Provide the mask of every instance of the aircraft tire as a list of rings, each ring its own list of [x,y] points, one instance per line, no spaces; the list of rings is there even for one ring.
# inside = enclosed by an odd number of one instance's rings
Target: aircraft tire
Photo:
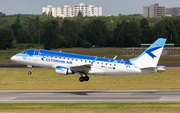
[[[89,76],[85,76],[84,79],[84,81],[89,81]]]
[[[80,77],[79,80],[80,82],[84,82],[84,77]]]
[[[30,71],[28,71],[28,74],[31,75],[33,73]]]

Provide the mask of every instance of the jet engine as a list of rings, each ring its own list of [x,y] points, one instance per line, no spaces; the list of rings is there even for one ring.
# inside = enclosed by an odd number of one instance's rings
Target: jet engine
[[[56,74],[62,75],[73,74],[73,72],[67,68],[65,67],[57,66],[55,69]]]

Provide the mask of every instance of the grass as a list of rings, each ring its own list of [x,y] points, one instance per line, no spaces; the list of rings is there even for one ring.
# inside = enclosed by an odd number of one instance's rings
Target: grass
[[[99,76],[89,75],[91,79],[87,82],[82,83],[78,80],[80,76],[79,74],[69,75],[66,76],[60,75],[55,74],[55,70],[53,69],[33,69],[33,74],[28,76],[27,72],[30,70],[26,69],[0,69],[0,90],[130,90],[157,89],[180,89],[180,69],[178,68],[167,68],[165,72],[161,73],[144,74],[140,75],[118,76]]]
[[[101,112],[110,113],[121,113],[119,112],[127,113],[131,112],[144,113],[166,113],[170,113],[179,112],[180,110],[180,103],[84,103],[50,103],[46,104],[36,103],[38,104],[32,103],[25,103],[21,104],[20,103],[16,104],[0,104],[0,112],[10,112],[17,113],[21,112],[26,113],[32,113],[47,112],[51,113],[52,112],[59,112],[78,113],[97,113]]]

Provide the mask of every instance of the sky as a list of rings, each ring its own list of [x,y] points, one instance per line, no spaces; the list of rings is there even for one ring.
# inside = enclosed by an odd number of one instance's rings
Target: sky
[[[180,0],[0,0],[0,12],[2,12],[6,14],[6,15],[19,14],[42,14],[42,7],[47,7],[47,5],[52,5],[55,7],[62,7],[65,5],[69,5],[72,7],[80,3],[84,3],[86,5],[94,5],[97,7],[102,7],[102,12],[103,16],[112,15],[116,16],[119,14],[127,15],[130,14],[143,14],[143,6],[149,6],[150,4],[159,3],[160,6],[171,7],[180,7]]]

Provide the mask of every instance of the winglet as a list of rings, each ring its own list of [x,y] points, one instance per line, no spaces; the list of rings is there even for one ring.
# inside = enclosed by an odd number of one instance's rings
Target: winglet
[[[117,58],[117,54],[116,56],[112,59],[116,59]]]
[[[97,60],[97,56],[91,63],[92,64]]]

